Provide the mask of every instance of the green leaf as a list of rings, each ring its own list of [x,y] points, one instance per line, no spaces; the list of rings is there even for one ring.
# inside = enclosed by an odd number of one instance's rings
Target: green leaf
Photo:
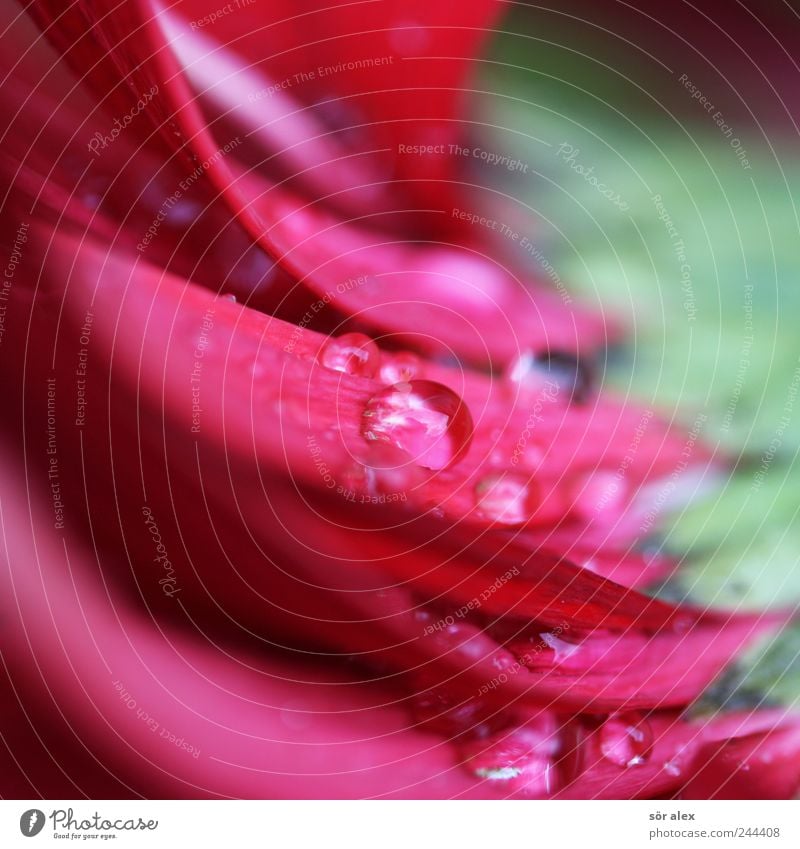
[[[720,491],[672,516],[663,532],[664,547],[685,558],[678,586],[700,604],[785,607],[800,602],[800,331],[800,226],[794,198],[800,198],[800,157],[741,129],[737,146],[693,102],[676,118],[660,107],[660,94],[676,82],[637,67],[616,68],[604,41],[595,48],[551,16],[541,15],[533,39],[508,34],[499,39],[480,88],[494,94],[479,101],[492,134],[482,144],[530,165],[526,172],[497,182],[519,202],[521,229],[538,250],[528,267],[542,279],[542,256],[572,292],[629,321],[631,343],[624,355],[607,358],[604,383],[689,424],[701,413],[707,416],[702,437],[736,460],[736,470]],[[794,627],[750,656],[709,692],[704,707],[737,697],[795,703],[800,697],[800,628]]]

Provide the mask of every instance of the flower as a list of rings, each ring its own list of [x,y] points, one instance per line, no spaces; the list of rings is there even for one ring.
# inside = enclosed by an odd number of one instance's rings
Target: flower
[[[711,451],[653,413],[598,389],[591,364],[620,328],[606,317],[560,298],[490,257],[476,231],[481,203],[458,182],[459,90],[500,4],[478,0],[453,8],[415,2],[343,5],[239,4],[230,12],[191,2],[169,8],[153,0],[60,4],[43,0],[21,21],[2,104],[13,119],[0,160],[10,188],[3,214],[8,266],[0,366],[5,388],[2,500],[5,553],[3,616],[14,649],[4,652],[10,741],[1,789],[7,796],[317,797],[617,797],[791,794],[799,777],[797,720],[772,712],[729,714],[704,722],[682,713],[741,647],[782,624],[786,614],[744,615],[668,603],[640,592],[675,565],[635,549],[636,532],[663,507],[664,481],[674,495],[722,465]]]

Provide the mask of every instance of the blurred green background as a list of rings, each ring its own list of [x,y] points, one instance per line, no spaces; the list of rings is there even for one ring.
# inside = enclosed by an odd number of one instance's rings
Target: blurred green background
[[[653,63],[615,60],[607,50],[593,51],[571,28],[531,27],[529,20],[511,20],[496,40],[476,87],[491,94],[475,94],[487,129],[481,137],[485,146],[526,163],[525,170],[492,169],[491,182],[514,199],[519,222],[570,292],[628,319],[632,344],[605,360],[604,383],[692,426],[698,415],[708,416],[701,435],[735,459],[735,473],[721,487],[670,518],[661,538],[665,549],[684,558],[681,575],[670,588],[704,604],[760,606],[800,603],[800,301],[800,227],[794,198],[800,199],[800,154],[774,136],[740,124],[725,133],[671,73],[653,71]],[[713,687],[701,704],[702,709],[759,702],[800,703],[800,626],[751,651]]]

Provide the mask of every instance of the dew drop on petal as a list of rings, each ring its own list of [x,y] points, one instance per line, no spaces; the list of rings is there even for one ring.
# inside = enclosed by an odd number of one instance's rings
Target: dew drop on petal
[[[459,697],[449,692],[443,686],[437,686],[414,694],[410,701],[411,713],[415,724],[437,731],[450,737],[465,735],[472,738],[484,738],[489,736],[504,724],[506,720],[498,713],[497,709],[474,696],[468,697]]]
[[[419,375],[421,368],[421,363],[418,357],[408,352],[401,352],[396,354],[384,354],[379,374],[380,380],[387,385],[410,381]]]
[[[581,648],[579,644],[573,643],[563,639],[551,632],[545,632],[540,634],[541,640],[549,647],[553,654],[553,659],[556,664],[563,664],[580,652]]]
[[[518,659],[519,663],[531,670],[537,671],[550,669],[556,666],[565,666],[569,668],[576,668],[580,666],[581,646],[563,639],[553,632],[544,632],[525,639],[513,641],[508,647]]]
[[[380,352],[373,340],[363,334],[354,332],[330,339],[324,345],[320,354],[320,360],[323,366],[332,370],[356,376],[370,378],[376,374],[380,360]]]
[[[549,722],[541,722],[538,727],[526,727],[498,734],[491,740],[464,746],[467,757],[467,766],[474,775],[494,785],[503,793],[513,793],[521,791],[526,795],[544,798],[555,793],[561,787],[555,762],[560,746],[559,740]]]
[[[599,729],[599,747],[604,758],[621,767],[630,767],[646,762],[652,750],[653,744],[653,734],[649,721],[637,712],[626,712],[610,716]]]
[[[507,525],[520,525],[529,520],[539,506],[539,489],[530,478],[510,472],[500,472],[484,476],[475,486],[476,505],[481,514],[492,521]]]
[[[576,481],[572,488],[573,494],[573,512],[581,519],[586,521],[605,516],[616,517],[623,507],[627,496],[627,486],[623,478],[618,473],[607,470],[598,470],[590,475]]]
[[[505,373],[505,379],[515,390],[527,394],[538,392],[544,402],[557,400],[584,403],[592,393],[594,382],[593,371],[587,360],[569,352],[549,351],[538,353],[524,350],[516,359],[511,362]]]
[[[416,380],[394,384],[380,391],[367,402],[362,417],[361,433],[366,440],[387,443],[404,451],[419,465],[432,470],[443,469],[455,462],[467,449],[471,441],[473,430],[473,422],[468,409],[460,397],[443,385],[428,380]]]

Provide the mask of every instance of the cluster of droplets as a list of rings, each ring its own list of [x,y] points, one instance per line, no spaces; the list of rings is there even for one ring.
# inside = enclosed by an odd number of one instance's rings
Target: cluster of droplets
[[[634,710],[610,715],[590,738],[577,736],[570,745],[558,729],[554,717],[544,714],[520,727],[501,731],[488,738],[467,740],[461,744],[467,768],[477,777],[494,785],[503,794],[518,794],[542,798],[553,796],[575,776],[569,772],[581,759],[581,749],[594,739],[595,744],[589,747],[601,758],[618,769],[634,768],[648,762],[653,752],[654,736],[650,723],[644,715]]]
[[[461,398],[446,386],[422,378],[422,361],[412,353],[382,353],[372,339],[360,333],[349,333],[326,342],[319,359],[326,368],[359,377],[376,379],[385,385],[365,403],[360,432],[373,451],[388,451],[395,469],[398,453],[424,469],[439,470],[451,467],[466,451],[473,435],[473,419]],[[460,702],[444,692],[436,689],[420,692],[413,700],[413,715],[418,723],[467,741],[462,745],[466,764],[475,776],[498,785],[502,792],[551,797],[560,787],[558,761],[560,741],[554,730],[541,723],[498,732],[497,720],[487,719],[485,705],[473,698]],[[534,474],[520,469],[487,472],[474,487],[474,500],[478,516],[500,526],[522,526],[540,514],[545,521],[554,521],[553,499],[546,497]],[[555,401],[585,403],[593,390],[592,369],[573,355],[558,353],[539,355],[527,351],[513,362],[504,376],[510,390],[530,398],[535,392]],[[653,733],[647,718],[635,711],[610,714],[592,735],[597,755],[619,768],[630,768],[647,762],[653,748]],[[507,644],[507,656],[533,672],[557,668],[576,668],[586,662],[580,641],[574,641],[552,632],[543,632]],[[619,480],[600,470],[573,480],[567,492],[573,515],[588,521],[610,507],[612,513],[626,493]]]
[[[363,333],[353,332],[329,339],[321,349],[319,360],[326,368],[354,376],[380,380],[386,386],[368,400],[362,415],[362,436],[369,442],[382,442],[403,450],[412,461],[425,468],[436,470],[448,468],[464,455],[472,439],[473,423],[468,408],[457,394],[442,384],[420,378],[423,362],[410,352],[382,353],[374,341]],[[554,397],[558,393],[577,402],[584,402],[590,393],[593,381],[589,367],[576,356],[559,352],[540,354],[525,352],[514,361],[506,372],[506,382],[522,393],[537,389]],[[504,525],[521,525],[530,520],[542,506],[541,492],[533,480],[523,474],[505,471],[489,474],[480,480],[474,490],[478,513],[491,522]]]
[[[329,339],[321,349],[319,360],[326,368],[354,376],[380,380],[387,386],[370,398],[363,411],[361,433],[368,443],[380,442],[401,450],[417,465],[433,470],[448,468],[462,456],[470,444],[474,427],[469,410],[460,397],[444,385],[428,380],[415,379],[421,370],[421,360],[411,353],[382,354],[375,342],[364,334],[353,332]]]

